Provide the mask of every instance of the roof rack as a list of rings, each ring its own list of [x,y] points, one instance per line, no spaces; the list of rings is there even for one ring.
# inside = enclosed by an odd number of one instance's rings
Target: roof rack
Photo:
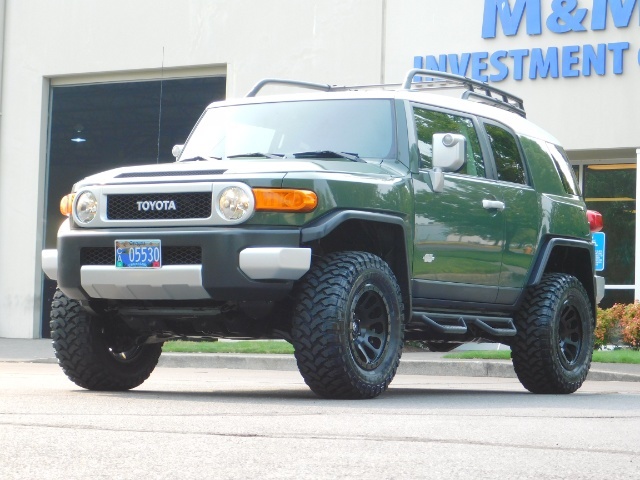
[[[418,69],[412,69],[406,75],[402,88],[409,91],[414,90],[448,88],[465,88],[466,90],[461,97],[464,99],[471,99],[505,109],[526,118],[523,99],[483,82],[459,75],[434,70]],[[429,81],[413,82],[415,75],[422,75],[433,79]],[[440,78],[440,82],[435,80]]]
[[[434,70],[418,69],[412,69],[406,75],[403,84],[380,84],[364,85],[342,86],[282,79],[272,78],[262,79],[247,93],[246,97],[255,97],[262,88],[269,84],[287,85],[328,92],[349,91],[365,89],[399,87],[403,90],[414,91],[432,89],[465,88],[462,99],[469,99],[508,110],[521,116],[526,117],[523,100],[516,96],[483,82],[459,75]],[[421,75],[432,79],[427,81],[413,82],[414,76]]]

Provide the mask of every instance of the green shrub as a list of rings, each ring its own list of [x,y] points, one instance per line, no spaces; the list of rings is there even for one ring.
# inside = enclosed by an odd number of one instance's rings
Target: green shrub
[[[615,304],[612,308],[606,309],[597,308],[597,319],[595,331],[595,348],[599,348],[605,345],[618,345],[621,341],[621,321],[625,311],[625,304]]]
[[[640,348],[640,302],[636,302],[633,304],[626,305],[623,315],[620,322],[620,326],[622,334],[622,341],[635,349]]]
[[[614,345],[625,344],[635,349],[640,349],[640,302],[636,302],[632,304],[616,304],[608,309],[597,309],[597,320],[595,332],[595,349],[605,345]]]

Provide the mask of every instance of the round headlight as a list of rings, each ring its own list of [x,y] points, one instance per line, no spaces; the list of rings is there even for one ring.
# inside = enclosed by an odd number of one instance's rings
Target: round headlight
[[[88,191],[80,194],[77,198],[75,208],[76,218],[82,223],[90,223],[95,217],[98,210],[98,203],[94,194]]]
[[[219,211],[223,218],[230,221],[237,221],[242,219],[250,214],[251,207],[252,203],[247,192],[239,187],[233,186],[224,189],[219,196]]]

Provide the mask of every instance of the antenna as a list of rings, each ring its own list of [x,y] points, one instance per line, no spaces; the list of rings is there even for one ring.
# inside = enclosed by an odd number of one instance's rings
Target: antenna
[[[164,69],[165,48],[163,45],[162,52],[161,74],[160,87],[159,112],[158,119],[158,127],[157,150],[157,164],[159,164],[160,149],[161,129],[162,111],[163,91]]]

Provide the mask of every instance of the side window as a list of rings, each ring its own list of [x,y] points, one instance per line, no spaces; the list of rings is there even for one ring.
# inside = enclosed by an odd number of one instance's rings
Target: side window
[[[433,134],[440,133],[452,133],[464,135],[466,139],[466,160],[465,164],[458,173],[484,177],[485,173],[484,162],[477,133],[471,120],[467,118],[446,113],[414,107],[414,116],[416,125],[420,155],[420,169],[432,168],[433,162],[432,152],[433,148],[432,142]]]
[[[548,144],[549,149],[559,171],[564,186],[567,193],[574,195],[580,195],[580,191],[574,170],[570,166],[569,162],[563,149],[560,147],[553,144]]]
[[[515,183],[526,184],[526,180],[524,166],[517,144],[515,137],[508,131],[498,126],[491,124],[484,124],[488,135],[496,164],[497,174],[499,180]]]

